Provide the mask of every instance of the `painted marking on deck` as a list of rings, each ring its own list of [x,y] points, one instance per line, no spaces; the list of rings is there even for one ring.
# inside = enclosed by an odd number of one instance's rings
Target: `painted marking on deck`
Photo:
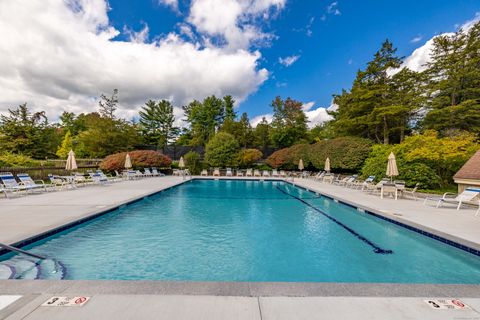
[[[424,300],[425,303],[429,305],[432,309],[439,310],[462,310],[471,309],[470,307],[461,301],[457,299],[427,299],[429,300]]]
[[[1,310],[5,308],[16,301],[22,297],[21,295],[0,295],[0,310]]]
[[[71,297],[62,297],[54,296],[56,297],[52,297],[43,303],[41,306],[48,307],[80,307],[85,305],[90,299],[90,297],[81,296]]]

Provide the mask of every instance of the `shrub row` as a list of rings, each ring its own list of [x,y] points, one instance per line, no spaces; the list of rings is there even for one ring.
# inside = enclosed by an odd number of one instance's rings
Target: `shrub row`
[[[160,168],[163,167],[167,167],[171,165],[172,161],[170,158],[157,151],[149,150],[135,150],[137,151],[122,152],[110,155],[105,158],[100,164],[100,168],[103,170],[111,171],[124,169],[125,165],[125,161],[127,152],[130,156],[133,168],[156,167]]]
[[[303,160],[305,168],[323,170],[326,158],[330,158],[332,171],[351,172],[359,171],[371,151],[372,143],[370,140],[353,137],[342,137],[330,140],[324,140],[311,145],[307,144],[301,144],[295,145],[289,148],[282,149],[277,151],[267,158],[266,163],[274,168],[293,170],[297,168],[299,160]]]

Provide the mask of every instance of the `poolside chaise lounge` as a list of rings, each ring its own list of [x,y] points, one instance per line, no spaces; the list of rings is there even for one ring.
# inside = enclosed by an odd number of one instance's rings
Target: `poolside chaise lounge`
[[[270,177],[270,172],[267,170],[263,170],[262,176],[265,177]]]
[[[68,181],[64,179],[59,176],[51,174],[48,174],[48,176],[51,186],[52,187],[58,190],[62,190],[66,187],[72,187],[72,186]]]
[[[286,171],[282,170],[280,170],[279,175],[281,177],[286,177],[287,176]]]
[[[355,182],[353,186],[354,188],[362,190],[367,189],[369,185],[373,185],[374,184],[375,176],[369,176],[368,178],[363,181],[358,181],[360,180],[355,181]]]
[[[325,171],[320,171],[322,172],[319,172],[313,176],[311,177],[315,180],[322,180],[326,173]]]
[[[384,183],[388,183],[390,181],[388,178],[384,178],[376,184],[372,183],[367,185],[365,189],[363,189],[363,191],[374,194],[378,192],[379,194],[381,191],[381,189]]]
[[[232,169],[231,168],[227,168],[226,171],[226,176],[232,177],[233,175]]]
[[[26,193],[29,189],[27,186],[21,185],[18,183],[12,173],[8,172],[1,172],[0,175],[0,181],[3,186],[3,191],[6,197],[8,197],[6,192],[8,191],[13,193],[14,192],[25,191]]]
[[[247,169],[246,172],[245,176],[248,177],[252,177],[253,176],[252,169]]]
[[[109,182],[108,178],[104,176],[97,172],[96,173],[90,172],[89,175],[94,184],[104,185],[108,183],[110,183]]]
[[[272,177],[279,177],[279,175],[277,169],[273,169],[272,172]]]
[[[144,168],[144,175],[148,177],[153,177],[153,175],[149,168]]]
[[[219,178],[220,174],[220,170],[217,168],[215,168],[213,172],[213,176],[218,176]]]
[[[358,176],[359,175],[352,175],[349,179],[342,184],[339,184],[344,186],[347,187],[351,187],[355,186]]]
[[[442,198],[434,197],[429,197],[425,198],[424,203],[425,205],[429,201],[434,201],[437,203],[436,206],[438,208],[442,206],[443,204],[448,203],[457,205],[456,210],[459,210],[463,204],[474,204],[475,200],[479,201],[480,206],[480,198],[479,200],[480,193],[480,189],[468,188],[461,193],[457,194],[447,192],[443,194]]]
[[[236,170],[236,176],[239,177],[243,177],[244,175],[243,171],[241,170]]]
[[[200,175],[203,176],[208,176],[208,171],[205,169],[202,170]]]
[[[47,186],[43,180],[34,180],[26,173],[20,173],[16,175],[19,180],[20,180],[21,184],[29,188],[33,191],[38,190],[48,191]]]
[[[151,171],[154,177],[155,176],[165,176],[165,174],[161,172],[160,173],[156,167],[152,167],[151,170]]]
[[[255,169],[254,172],[254,177],[261,177],[261,174],[259,170]]]
[[[416,183],[414,187],[414,188],[411,189],[405,188],[404,189],[402,192],[404,195],[408,195],[412,196],[412,197],[416,202],[417,198],[416,193],[419,187],[420,187],[420,183]]]

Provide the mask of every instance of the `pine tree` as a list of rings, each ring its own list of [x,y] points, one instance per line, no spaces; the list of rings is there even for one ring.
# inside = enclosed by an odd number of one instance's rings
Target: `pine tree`
[[[434,39],[431,57],[431,62],[427,64],[428,68],[425,72],[429,79],[428,87],[429,103],[429,110],[423,122],[424,129],[434,129],[444,134],[452,130],[466,130],[480,134],[480,21],[467,30],[459,30],[453,35],[447,35],[439,36]]]
[[[139,113],[140,115],[140,128],[145,142],[163,148],[178,134],[178,128],[174,126],[175,117],[173,113],[173,106],[168,100],[162,100],[157,103],[154,101],[150,100],[145,103],[145,105]]]
[[[103,94],[101,95],[101,99],[99,102],[99,112],[101,116],[107,118],[111,119],[115,119],[115,111],[117,110],[118,98],[118,89],[114,89],[111,97],[108,97]]]
[[[224,121],[231,120],[235,120],[237,116],[235,109],[234,111],[234,106],[235,100],[229,95],[228,95],[223,98],[224,108],[225,109],[224,114]]]

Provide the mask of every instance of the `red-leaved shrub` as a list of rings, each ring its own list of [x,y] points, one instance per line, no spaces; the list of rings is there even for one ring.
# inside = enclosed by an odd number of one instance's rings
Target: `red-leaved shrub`
[[[167,167],[171,165],[172,160],[168,157],[157,151],[149,150],[136,150],[134,151],[124,152],[113,154],[108,156],[101,162],[100,167],[103,170],[111,171],[116,170],[120,170],[124,169],[125,163],[125,159],[128,152],[130,156],[133,168],[156,167],[160,168],[163,167]]]

